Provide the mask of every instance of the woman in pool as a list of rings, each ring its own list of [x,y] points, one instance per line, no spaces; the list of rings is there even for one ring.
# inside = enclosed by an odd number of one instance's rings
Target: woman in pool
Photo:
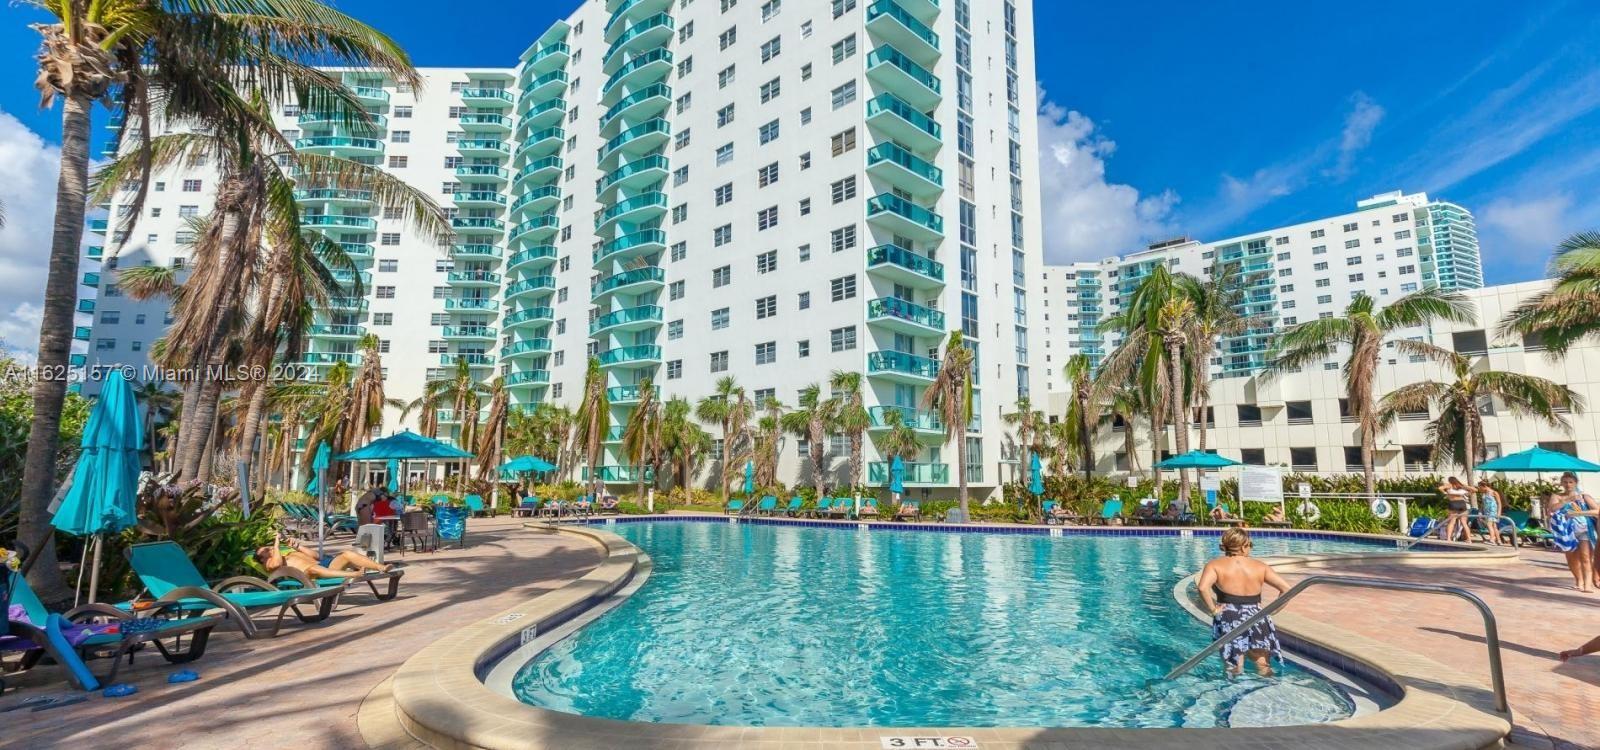
[[[1576,587],[1580,592],[1589,593],[1594,579],[1593,555],[1595,527],[1594,517],[1598,514],[1596,501],[1590,496],[1578,489],[1576,476],[1568,471],[1561,478],[1562,491],[1549,494],[1546,501],[1546,515],[1552,543],[1565,554],[1567,563],[1574,577]]]
[[[1448,505],[1447,518],[1440,538],[1450,541],[1456,541],[1459,534],[1470,542],[1470,534],[1467,527],[1467,520],[1470,507],[1469,499],[1470,491],[1457,477],[1452,476],[1437,488],[1446,498]]]
[[[1271,586],[1281,595],[1289,586],[1269,565],[1250,557],[1252,545],[1248,531],[1238,527],[1226,529],[1221,538],[1222,556],[1207,563],[1200,575],[1198,583],[1201,599],[1213,616],[1212,638],[1220,638],[1234,630],[1248,618],[1260,611],[1261,597],[1264,587]],[[1280,647],[1272,620],[1268,618],[1255,624],[1226,643],[1220,652],[1229,677],[1241,675],[1247,658],[1253,662],[1258,673],[1265,678],[1273,675],[1269,660],[1275,657],[1281,659]]]
[[[1477,484],[1478,497],[1481,516],[1487,527],[1487,535],[1490,542],[1496,545],[1502,544],[1498,528],[1498,523],[1503,505],[1503,496],[1489,484],[1488,479],[1480,479]]]
[[[284,546],[281,533],[275,543],[256,549],[255,557],[269,573],[284,567],[291,567],[302,572],[312,579],[334,578],[352,579],[361,577],[369,573],[392,571],[393,565],[380,565],[359,552],[348,550],[326,559],[318,559],[315,548],[306,545]]]

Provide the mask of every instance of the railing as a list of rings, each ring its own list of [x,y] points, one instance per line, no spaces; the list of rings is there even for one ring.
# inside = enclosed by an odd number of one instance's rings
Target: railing
[[[917,430],[943,431],[942,419],[937,412],[901,406],[875,406],[868,409],[873,426],[878,427],[889,427],[888,413],[896,412],[900,415],[902,424]]]
[[[654,154],[627,163],[605,175],[596,182],[596,193],[602,193],[615,182],[648,170],[658,170],[665,171],[669,169],[669,161],[664,155]]]
[[[602,64],[608,64],[617,52],[628,45],[632,41],[650,30],[664,26],[670,30],[674,28],[674,19],[666,13],[660,13],[639,21],[632,25],[613,41],[602,59]]]
[[[868,319],[894,318],[922,326],[942,330],[945,324],[945,316],[943,312],[905,300],[893,297],[869,299],[867,310]]]
[[[634,126],[624,131],[611,139],[599,149],[599,156],[603,159],[612,152],[631,141],[643,136],[655,133],[670,133],[670,125],[665,119],[657,117]]]
[[[502,101],[508,103],[513,101],[512,95],[510,91],[503,89],[475,88],[473,89],[465,89],[460,92],[463,99],[486,99]]]
[[[513,268],[527,262],[543,259],[554,260],[557,256],[557,251],[554,245],[539,245],[527,248],[512,255],[508,261],[508,268]]]
[[[604,293],[632,284],[646,282],[664,282],[664,269],[657,267],[647,267],[621,272],[596,282],[592,287],[592,295]]]
[[[608,328],[634,322],[660,322],[663,317],[663,309],[659,306],[645,305],[618,310],[598,318],[590,325],[590,334],[593,335]]]
[[[600,364],[607,365],[656,360],[661,359],[661,347],[653,345],[639,345],[641,346],[622,347],[602,352],[598,357]]]
[[[929,358],[895,351],[878,351],[870,353],[868,359],[869,372],[895,372],[909,374],[929,379],[936,378],[940,363]]]
[[[485,229],[500,230],[504,229],[505,224],[503,220],[483,217],[458,217],[451,220],[452,227],[459,229]]]
[[[944,269],[942,264],[924,256],[892,244],[886,244],[870,248],[866,254],[868,269],[883,265],[892,265],[942,282],[944,278]]]
[[[566,101],[563,99],[552,99],[529,108],[522,116],[524,123],[532,122],[534,118],[547,112],[555,111],[559,111],[563,113],[566,111]]]
[[[560,186],[556,185],[546,185],[524,193],[511,207],[511,211],[518,211],[532,202],[547,198],[560,198],[562,193]]]
[[[866,21],[870,23],[880,17],[886,15],[897,21],[923,41],[936,50],[940,47],[939,38],[933,31],[892,0],[879,0],[868,7],[866,14]]]
[[[447,298],[444,305],[447,310],[457,309],[470,310],[493,310],[498,308],[498,303],[495,299],[483,298]]]
[[[539,307],[522,308],[506,315],[502,322],[506,325],[515,325],[534,320],[553,320],[555,315],[552,307],[545,306]]]
[[[511,373],[505,377],[505,385],[540,384],[545,384],[549,382],[550,376],[548,370],[532,370]]]
[[[492,339],[496,338],[497,332],[495,328],[483,326],[473,326],[457,327],[447,326],[442,328],[442,335],[446,338],[474,338],[481,339],[485,338]]]
[[[483,353],[460,353],[458,354],[441,354],[440,360],[441,365],[453,365],[460,361],[464,362],[470,365],[489,365],[493,364],[493,359],[490,355]]]
[[[370,202],[372,198],[372,191],[363,190],[328,188],[319,189],[295,190],[294,197],[296,201],[317,201],[340,200]]]
[[[491,151],[503,154],[510,154],[510,148],[507,142],[496,139],[463,139],[456,142],[457,149],[461,151]]]
[[[365,334],[366,330],[363,326],[347,324],[316,324],[309,327],[309,334],[315,336],[361,336]]]
[[[562,70],[556,70],[540,76],[522,87],[522,92],[525,94],[551,83],[567,83],[569,79],[568,74]]]
[[[624,386],[608,388],[606,392],[608,401],[613,403],[639,401],[641,393],[640,386]]]
[[[491,203],[503,206],[507,203],[504,194],[492,191],[467,191],[452,193],[452,200],[457,203]]]
[[[636,210],[648,208],[665,208],[667,204],[667,198],[665,194],[660,192],[648,192],[637,195],[614,204],[596,217],[596,225],[602,225],[628,213]]]
[[[505,357],[518,355],[529,352],[550,352],[553,345],[550,338],[536,338],[524,340],[502,347],[500,356]]]
[[[867,214],[869,218],[881,213],[891,213],[938,233],[943,233],[943,218],[930,210],[894,194],[884,193],[872,197],[867,203]]]
[[[455,174],[459,177],[491,177],[501,179],[509,179],[509,171],[502,167],[491,165],[463,165],[455,167]]]
[[[332,214],[312,214],[302,216],[301,223],[306,226],[344,227],[349,228],[376,229],[376,220],[370,217]]]
[[[554,169],[559,171],[563,166],[563,161],[561,157],[557,156],[550,156],[529,163],[520,169],[517,175],[518,180],[535,172],[547,169]]]
[[[941,139],[941,127],[938,123],[921,111],[890,93],[882,93],[867,102],[866,111],[868,119],[882,113],[889,113],[897,116],[936,139]]]
[[[662,49],[657,49],[634,58],[611,75],[601,90],[602,95],[608,92],[620,81],[641,69],[658,62],[672,64],[673,56],[670,50]]]
[[[1466,600],[1478,610],[1484,622],[1486,644],[1496,709],[1501,713],[1510,714],[1501,659],[1500,644],[1495,616],[1487,604],[1471,592],[1459,587],[1347,576],[1313,575],[1302,580],[1278,597],[1166,675],[1165,680],[1172,680],[1188,672],[1227,643],[1247,632],[1252,627],[1283,608],[1300,593],[1314,585],[1324,585],[1450,595]]]
[[[950,484],[949,465],[944,463],[903,462],[903,481],[908,484]],[[867,481],[869,485],[885,485],[891,480],[892,466],[886,462],[869,462]]]
[[[451,256],[481,256],[494,257],[498,258],[502,255],[502,251],[499,247],[489,244],[466,244],[454,246],[451,251]]]
[[[504,115],[480,113],[462,114],[458,119],[457,122],[463,125],[496,125],[508,127],[511,125],[511,118]]]
[[[447,274],[446,282],[474,282],[498,284],[501,280],[501,274],[489,271],[452,271]]]
[[[656,83],[638,90],[623,98],[609,108],[601,119],[602,128],[608,125],[620,113],[633,105],[645,100],[658,97],[667,99],[671,98],[671,87],[663,83]]]
[[[871,51],[866,60],[866,67],[869,71],[874,67],[881,64],[892,65],[937,95],[941,91],[939,79],[926,69],[890,45],[882,45]]]
[[[528,232],[538,229],[554,229],[559,227],[559,217],[552,212],[530,218],[520,223],[509,234],[514,239]]]
[[[867,151],[867,163],[869,167],[885,161],[891,162],[934,184],[942,185],[942,170],[913,154],[908,150],[891,141],[885,141]]]
[[[554,290],[556,283],[554,276],[542,276],[523,280],[505,287],[505,295],[508,297],[534,290]]]
[[[647,229],[634,232],[616,238],[602,245],[593,252],[593,260],[598,263],[601,259],[616,253],[625,251],[644,245],[664,245],[666,241],[666,234],[663,230],[655,229]]]
[[[294,143],[295,149],[346,148],[355,148],[367,150],[379,150],[383,148],[382,141],[376,139],[341,136],[322,136],[297,139]]]

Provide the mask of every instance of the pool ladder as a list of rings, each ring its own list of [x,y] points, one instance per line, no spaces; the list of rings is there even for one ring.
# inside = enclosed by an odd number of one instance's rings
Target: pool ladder
[[[1303,579],[1229,632],[1213,642],[1165,676],[1167,680],[1172,680],[1188,672],[1231,640],[1284,607],[1290,601],[1309,587],[1320,584],[1324,585],[1451,595],[1466,600],[1476,608],[1483,618],[1492,684],[1496,710],[1510,716],[1502,664],[1497,624],[1492,610],[1476,595],[1460,587],[1406,582],[1348,576],[1316,575]]]

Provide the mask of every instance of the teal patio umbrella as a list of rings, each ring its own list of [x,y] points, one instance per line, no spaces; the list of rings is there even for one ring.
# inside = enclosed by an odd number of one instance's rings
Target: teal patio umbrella
[[[313,476],[307,490],[317,495],[318,505],[318,552],[319,558],[324,555],[325,537],[326,501],[326,493],[327,471],[331,464],[330,460],[331,448],[326,442],[320,442],[314,456],[312,467]]]
[[[540,458],[529,455],[524,455],[510,460],[500,466],[500,471],[518,474],[533,472],[538,473],[551,471],[555,469],[554,465]]]
[[[109,373],[83,430],[80,455],[72,475],[72,484],[51,519],[55,529],[77,536],[93,536],[94,560],[91,568],[88,601],[93,602],[97,593],[99,565],[104,535],[116,533],[137,523],[135,513],[143,435],[137,401],[131,387],[119,368]]]
[[[889,488],[891,492],[895,494],[896,498],[905,492],[904,483],[905,466],[903,458],[897,455],[893,459],[891,466],[891,476]]]
[[[387,490],[391,493],[399,492],[399,480],[400,464],[398,459],[390,458],[386,465],[386,469],[388,476]]]
[[[1030,460],[1029,471],[1030,475],[1029,492],[1037,496],[1043,494],[1045,490],[1042,479],[1042,471],[1040,459],[1037,453],[1030,452]]]
[[[1596,464],[1562,452],[1550,450],[1537,446],[1530,449],[1492,459],[1475,467],[1480,471],[1521,472],[1600,472],[1600,464]]]
[[[1219,468],[1240,465],[1240,462],[1212,453],[1197,450],[1193,450],[1164,460],[1156,464],[1157,468],[1166,469],[1200,469]]]
[[[340,461],[374,461],[392,459],[408,460],[413,459],[471,459],[474,454],[443,442],[406,430],[371,442],[363,447],[332,457]]]

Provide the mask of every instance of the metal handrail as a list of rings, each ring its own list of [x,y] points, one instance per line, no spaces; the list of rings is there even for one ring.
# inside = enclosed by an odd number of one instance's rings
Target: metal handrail
[[[1483,618],[1496,709],[1501,713],[1510,714],[1505,685],[1496,620],[1489,606],[1473,593],[1458,587],[1433,584],[1423,584],[1348,576],[1317,575],[1305,578],[1241,623],[1235,628],[1210,644],[1188,660],[1167,674],[1165,679],[1172,680],[1188,672],[1227,643],[1253,626],[1281,609],[1291,600],[1308,587],[1319,584],[1452,595],[1464,599],[1477,608]]]

